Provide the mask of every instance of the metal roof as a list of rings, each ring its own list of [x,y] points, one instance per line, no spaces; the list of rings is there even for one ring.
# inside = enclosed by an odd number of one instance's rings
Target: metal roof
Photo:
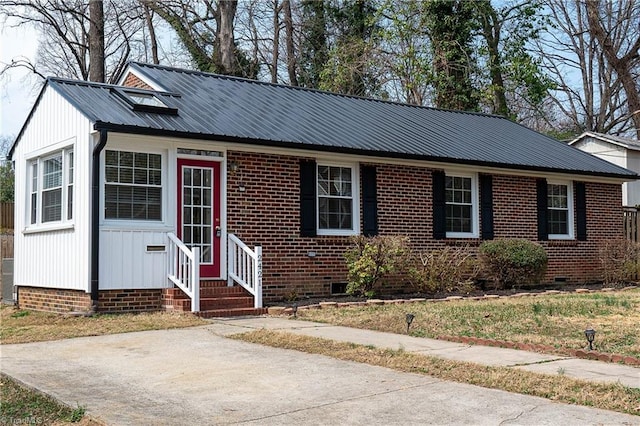
[[[414,159],[541,171],[551,171],[631,179],[638,178],[636,174],[501,117],[483,114],[444,110],[335,94],[326,92],[154,65],[131,63],[129,69],[164,88],[171,93],[154,92],[165,104],[178,110],[177,115],[159,114],[134,110],[114,94],[116,86],[52,78],[47,83],[96,124],[95,128],[121,132],[229,141],[267,146],[276,146],[384,157]]]

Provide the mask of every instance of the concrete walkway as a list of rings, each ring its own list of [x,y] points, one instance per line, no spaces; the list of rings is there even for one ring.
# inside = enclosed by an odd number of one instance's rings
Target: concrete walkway
[[[463,345],[334,327],[279,318],[260,318],[216,320],[209,325],[194,328],[141,332],[25,344],[0,346],[1,371],[72,406],[83,406],[90,415],[109,425],[207,425],[230,424],[283,425],[295,424],[314,425],[466,424],[491,425],[577,425],[594,424],[639,425],[640,417],[579,406],[556,403],[545,399],[444,381],[423,375],[397,372],[389,369],[226,339],[226,335],[254,328],[288,329],[293,332],[381,346],[402,347],[407,350],[455,356],[466,360],[473,358]],[[516,351],[509,351],[508,362],[513,366],[529,359]]]
[[[254,329],[263,329],[280,330],[298,334],[344,342],[349,342],[365,345],[372,345],[379,348],[399,349],[457,361],[466,361],[486,365],[512,367],[545,374],[559,374],[585,380],[608,383],[620,383],[629,387],[640,388],[640,368],[618,364],[502,348],[466,344],[380,332],[289,319],[284,317],[255,317],[247,318],[214,320],[212,329],[214,333],[224,336]]]

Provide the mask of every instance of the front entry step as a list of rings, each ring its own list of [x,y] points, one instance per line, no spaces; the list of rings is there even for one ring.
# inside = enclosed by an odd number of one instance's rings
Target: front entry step
[[[267,308],[254,308],[254,299],[252,295],[243,288],[238,286],[228,287],[226,281],[218,280],[202,280],[200,286],[200,311],[194,314],[204,318],[235,316],[246,316],[267,314]],[[163,303],[164,309],[182,312],[191,312],[191,299],[180,289],[176,287],[163,290]]]
[[[235,308],[231,309],[218,309],[196,312],[195,315],[204,318],[233,317],[238,316],[257,316],[267,314],[267,308]]]

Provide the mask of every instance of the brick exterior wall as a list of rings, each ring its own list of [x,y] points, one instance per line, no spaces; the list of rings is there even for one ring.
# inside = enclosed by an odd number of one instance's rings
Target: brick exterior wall
[[[88,312],[91,308],[91,299],[90,294],[80,290],[56,289],[33,287],[18,287],[18,304],[21,309],[62,313],[79,312]],[[101,291],[99,295],[99,312],[108,313],[139,312],[160,310],[162,305],[161,300],[161,289],[140,289],[138,290],[109,290]]]
[[[123,86],[129,87],[149,90],[153,90],[153,88],[144,82],[142,80],[132,73],[128,73],[123,83]]]
[[[157,311],[162,309],[162,289],[135,289],[133,290],[108,290],[100,291],[99,298],[99,312],[105,312],[115,313],[132,312]]]
[[[250,246],[261,245],[263,249],[263,298],[265,303],[293,298],[328,296],[331,292],[331,283],[345,283],[347,271],[343,255],[350,245],[350,237],[338,236],[300,237],[300,220],[299,157],[280,155],[235,152],[229,151],[227,161],[239,164],[237,172],[229,172],[227,183],[227,214],[228,232],[235,234]],[[377,170],[378,227],[380,235],[405,235],[409,237],[413,249],[427,251],[450,245],[469,245],[475,252],[482,239],[433,239],[433,213],[432,168],[383,164],[373,164]],[[602,277],[597,252],[604,241],[623,237],[623,228],[620,184],[586,183],[587,227],[587,241],[541,241],[549,257],[549,265],[545,280],[551,282],[557,277],[564,277],[570,283],[597,281]],[[531,177],[493,175],[494,238],[525,238],[537,242],[536,179]],[[26,287],[19,287],[20,308],[64,313],[89,311],[91,306],[90,294],[81,291]],[[163,310],[162,289],[100,291],[100,312],[135,312]],[[398,281],[393,286],[384,288],[389,292],[412,291]]]
[[[228,175],[227,202],[228,230],[250,245],[263,245],[263,295],[265,302],[274,301],[293,296],[304,297],[326,296],[330,294],[331,283],[346,282],[346,268],[343,255],[349,244],[349,237],[301,237],[299,229],[299,158],[281,155],[229,152],[228,159],[239,164],[238,172]],[[431,169],[427,168],[382,164],[374,164],[377,168],[378,227],[380,235],[408,235],[414,250],[430,250],[448,245],[469,245],[475,251],[482,241],[478,239],[434,240],[432,236],[432,208]],[[550,259],[545,281],[553,281],[555,277],[565,277],[570,284],[595,281],[601,278],[598,256],[598,250],[603,241],[622,237],[621,186],[616,184],[586,183],[588,241],[541,241]],[[495,238],[525,238],[537,242],[536,178],[528,177],[493,175],[494,228]],[[311,251],[316,257],[308,256]]]
[[[32,287],[18,287],[18,306],[22,309],[62,313],[79,312],[86,312],[90,310],[91,306],[91,301],[90,294],[83,291],[64,289],[56,289]]]

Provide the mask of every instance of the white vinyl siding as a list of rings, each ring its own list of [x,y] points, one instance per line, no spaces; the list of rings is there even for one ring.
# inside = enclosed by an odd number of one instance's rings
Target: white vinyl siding
[[[47,87],[33,111],[19,139],[14,151],[16,196],[14,240],[14,285],[89,291],[90,287],[90,228],[90,176],[91,152],[98,139],[92,123],[51,87]],[[65,165],[63,171],[62,200],[60,220],[42,222],[44,160],[64,151],[74,155],[61,159]],[[53,204],[49,204],[51,214],[56,214]],[[53,173],[49,184],[56,183]]]

